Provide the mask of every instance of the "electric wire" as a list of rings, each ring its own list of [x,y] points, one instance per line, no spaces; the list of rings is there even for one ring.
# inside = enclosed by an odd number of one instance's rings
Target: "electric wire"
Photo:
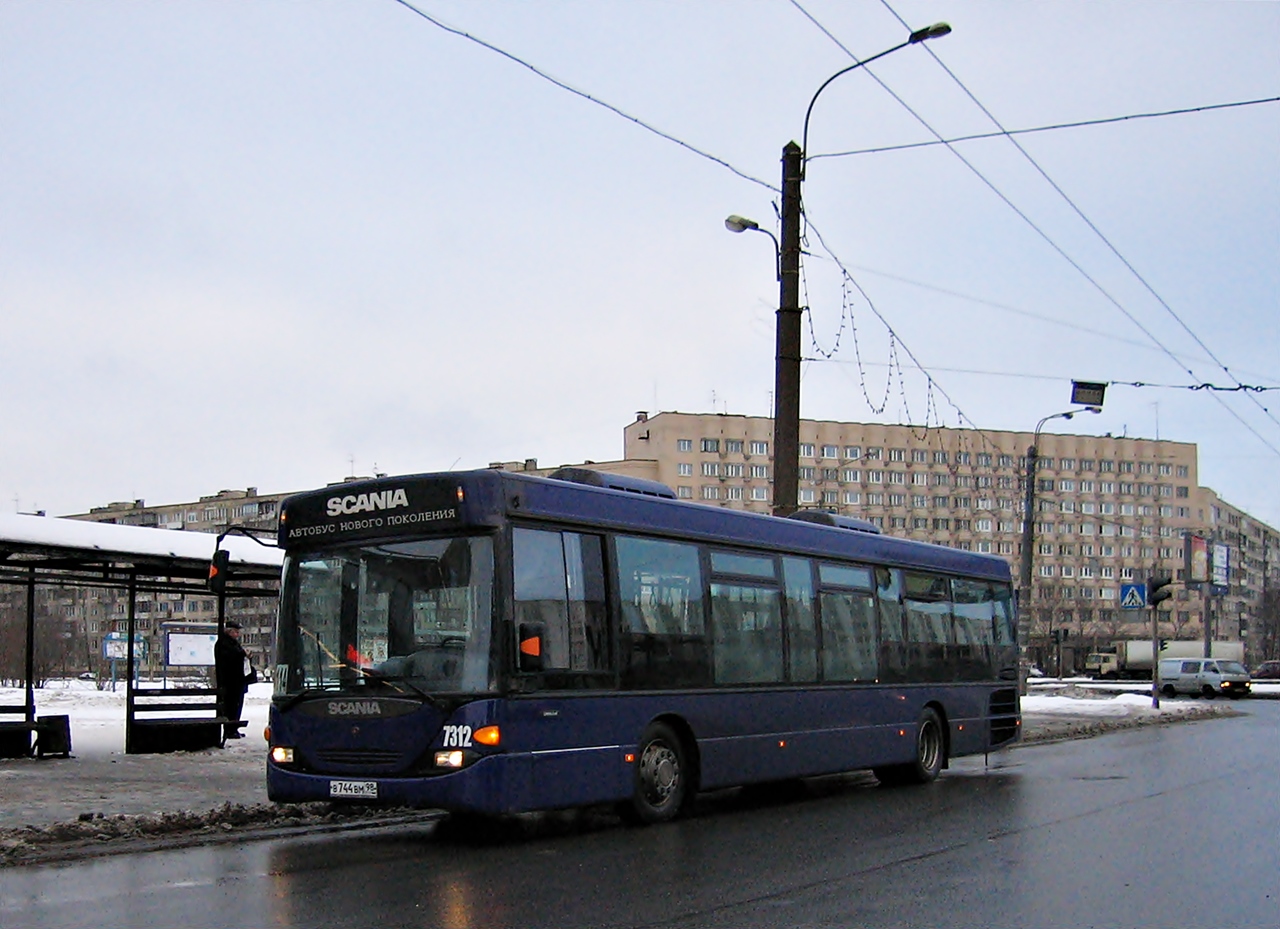
[[[953,146],[947,145],[947,149],[999,199],[1021,219],[1055,252],[1083,277],[1092,287],[1119,311],[1170,358],[1181,365],[1174,353],[1166,346],[1113,295],[1024,211],[1019,207],[966,157]],[[944,141],[942,135],[909,104],[872,71],[868,69],[867,74],[888,94],[940,142]],[[797,0],[791,0],[792,5],[849,57],[855,61],[860,59],[820,22]],[[1217,398],[1225,410],[1260,441],[1280,457],[1280,450],[1273,445],[1226,403]],[[1041,174],[1065,199],[1069,200],[1057,185],[1041,170]],[[1077,212],[1096,233],[1106,241],[1099,230],[1080,213],[1077,207]],[[1145,284],[1134,268],[1116,252],[1117,256]],[[1192,334],[1193,338],[1213,357],[1213,353],[1209,351],[1197,337]],[[901,23],[901,18],[889,8],[885,0],[881,0]],[[824,241],[823,246],[834,258],[834,254]],[[1195,378],[1194,372],[1183,367],[1187,374]],[[1224,366],[1224,371],[1234,378]],[[1267,410],[1267,414],[1272,420],[1271,414]],[[847,270],[841,262],[842,269]]]
[[[779,188],[740,169],[729,162],[692,145],[615,106],[569,84],[555,77],[516,55],[463,30],[449,25],[415,6],[407,0],[393,0],[397,3],[443,31],[467,40],[524,68],[543,80],[559,88],[607,110],[639,127],[700,157],[721,166],[741,178],[776,193],[780,193]]]
[[[1062,129],[1091,127],[1128,121],[1207,112],[1211,111],[1280,102],[1280,97],[1268,97],[1241,101],[1127,115],[1055,124],[1044,126],[973,134],[945,139],[940,139],[827,153],[822,153],[806,156],[806,161],[881,153],[950,145],[965,142],[1045,132]]]
[[[925,49],[942,70],[955,82],[956,86],[968,96],[974,103],[999,131],[1009,137],[1009,141],[1024,158],[1037,172],[1059,196],[1083,222],[1098,238],[1107,248],[1129,271],[1147,291],[1165,310],[1183,329],[1203,350],[1220,368],[1222,372],[1237,384],[1239,384],[1239,380],[1231,372],[1226,363],[1221,361],[1216,355],[1190,327],[1187,323],[1169,304],[1164,297],[1161,296],[1143,274],[1125,257],[1106,234],[1090,219],[1084,215],[1084,212],[1068,194],[1050,176],[1047,172],[1019,141],[1010,134],[992,112],[986,108],[982,103],[957,75],[938,57],[937,53],[925,45]],[[906,20],[902,19],[895,9],[893,9],[888,0],[881,0],[881,4],[901,23],[903,28],[909,28],[906,24]],[[1268,418],[1278,426],[1280,426],[1280,420],[1276,420],[1276,416],[1272,416],[1272,412],[1255,399],[1251,398],[1254,404],[1264,412]],[[1168,357],[1176,363],[1180,363],[1175,355],[1168,349],[1164,349]],[[1219,397],[1219,403],[1230,412],[1234,416],[1235,412],[1223,401]],[[1254,431],[1254,435],[1264,443],[1270,445],[1262,436]],[[1196,376],[1191,370],[1183,368],[1189,375]],[[1278,454],[1280,454],[1280,449],[1271,448]],[[1240,420],[1243,425],[1245,420]],[[1160,348],[1164,348],[1163,344]]]

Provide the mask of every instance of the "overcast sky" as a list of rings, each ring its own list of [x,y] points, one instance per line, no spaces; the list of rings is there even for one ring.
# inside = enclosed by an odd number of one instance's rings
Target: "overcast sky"
[[[1280,3],[1256,2],[754,0],[471,2],[421,0],[418,9],[675,138],[687,149],[390,0],[358,2],[4,2],[0,8],[0,509],[70,514],[115,500],[184,501],[225,488],[304,489],[355,474],[421,472],[537,457],[543,466],[622,457],[622,430],[638,410],[770,414],[777,295],[772,244],[764,235],[727,233],[723,217],[743,213],[775,231],[780,148],[801,135],[806,105],[828,75],[903,41],[908,29],[945,19],[955,32],[838,78],[813,107],[809,156],[990,132],[1037,127],[1280,96]],[[1031,431],[1042,416],[1068,409],[1071,379],[1110,381],[1104,413],[1046,427],[1198,443],[1201,482],[1273,526],[1280,526],[1280,104],[1263,104],[1016,136],[910,149],[812,160],[807,169],[806,358],[803,386],[804,417]],[[1202,383],[1273,388],[1262,393],[1186,389]]]

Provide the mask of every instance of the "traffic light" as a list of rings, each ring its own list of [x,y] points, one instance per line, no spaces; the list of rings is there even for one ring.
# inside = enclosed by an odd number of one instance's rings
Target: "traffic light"
[[[227,580],[230,554],[227,550],[218,549],[214,553],[209,567],[208,586],[213,592],[220,594],[224,592]]]
[[[1154,609],[1161,603],[1173,596],[1173,591],[1169,588],[1173,582],[1171,577],[1167,575],[1150,576],[1147,586],[1148,593],[1147,600],[1148,606]]]

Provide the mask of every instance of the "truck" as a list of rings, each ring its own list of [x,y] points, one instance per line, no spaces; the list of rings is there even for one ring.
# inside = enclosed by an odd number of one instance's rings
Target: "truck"
[[[1151,639],[1118,640],[1086,656],[1085,672],[1096,679],[1151,680],[1153,670],[1153,652]],[[1159,658],[1204,658],[1204,640],[1166,640],[1159,652]],[[1211,642],[1210,658],[1244,662],[1244,643],[1237,641],[1219,641]]]

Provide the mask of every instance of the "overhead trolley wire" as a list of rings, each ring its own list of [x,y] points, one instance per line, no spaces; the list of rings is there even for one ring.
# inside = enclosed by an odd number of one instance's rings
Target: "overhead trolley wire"
[[[958,150],[946,142],[938,131],[870,69],[865,69],[873,80],[942,144],[1051,248],[1172,360],[1195,380],[1196,374],[1182,365],[1174,353],[1166,346],[1090,273]],[[1010,140],[1080,217],[1179,322],[1205,351],[1235,381],[1234,376],[1189,328],[1084,214],[1016,141]],[[791,0],[792,5],[849,57],[855,61],[860,60],[797,0]],[[1218,396],[1218,401],[1225,410],[1260,441],[1279,456],[1280,451]],[[1004,129],[995,118],[942,63],[926,45],[926,49],[998,128]],[[888,5],[887,0],[880,1],[905,27],[905,21]],[[1275,419],[1265,407],[1261,407],[1269,418]],[[830,254],[829,246],[823,244]]]

